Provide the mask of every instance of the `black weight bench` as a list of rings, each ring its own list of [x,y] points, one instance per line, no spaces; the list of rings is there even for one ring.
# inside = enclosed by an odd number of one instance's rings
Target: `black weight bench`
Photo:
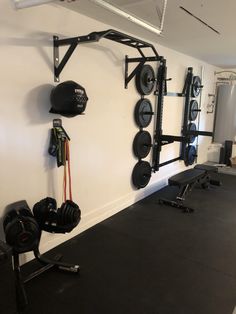
[[[194,168],[186,170],[177,174],[173,176],[168,179],[168,186],[176,186],[179,188],[179,192],[175,200],[159,199],[159,203],[169,205],[183,210],[183,212],[190,213],[195,210],[188,206],[184,205],[185,197],[186,199],[187,194],[191,192],[193,188],[196,184],[200,184],[202,188],[206,189],[211,185],[215,185],[220,186],[221,182],[217,180],[213,180],[210,176],[214,173],[217,173],[218,171],[217,167],[201,164],[194,166]]]
[[[218,180],[212,179],[211,176],[214,173],[218,173],[218,168],[214,166],[206,165],[202,164],[198,164],[193,168],[196,169],[203,170],[205,171],[205,175],[202,179],[200,183],[202,187],[203,188],[205,189],[210,187],[210,185],[220,186],[221,184],[222,183]]]

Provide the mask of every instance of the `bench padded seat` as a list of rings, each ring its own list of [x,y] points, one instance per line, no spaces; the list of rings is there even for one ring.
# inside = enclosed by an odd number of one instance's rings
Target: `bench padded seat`
[[[197,169],[204,170],[208,172],[213,172],[217,173],[218,172],[218,168],[217,167],[203,164],[198,164],[193,168]]]
[[[196,169],[192,168],[194,169],[189,169],[179,173],[171,177],[168,181],[169,185],[179,186],[180,187],[188,184],[192,184],[205,175],[205,171],[204,170]]]

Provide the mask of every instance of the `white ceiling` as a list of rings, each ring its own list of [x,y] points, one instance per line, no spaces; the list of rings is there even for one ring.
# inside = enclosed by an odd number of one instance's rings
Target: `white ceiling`
[[[192,56],[217,66],[224,68],[236,68],[236,0],[168,0],[164,26],[163,36],[158,36],[110,12],[105,9],[98,6],[88,0],[79,0],[71,3],[63,3],[62,5],[80,13],[86,15],[110,25],[114,28],[118,28],[125,32],[131,33],[137,37],[141,37],[152,41]],[[133,12],[138,16],[154,24],[159,25],[159,21],[157,13],[155,9],[156,0],[108,0],[112,3],[117,4],[126,9]],[[182,6],[218,31],[219,35],[179,8],[179,6]],[[75,31],[75,35],[85,35],[79,34]],[[92,31],[102,31],[100,29]]]

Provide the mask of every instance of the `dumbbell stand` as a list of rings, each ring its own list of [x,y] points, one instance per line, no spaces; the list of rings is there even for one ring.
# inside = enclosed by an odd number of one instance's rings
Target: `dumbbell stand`
[[[56,267],[61,270],[76,273],[78,273],[80,269],[79,265],[66,263],[62,262],[61,262],[58,260],[52,260],[48,259],[41,255],[38,249],[38,248],[34,250],[34,255],[37,260],[42,264],[46,266],[45,267],[50,266],[50,268],[52,267]]]
[[[24,281],[23,281],[20,267],[19,260],[19,254],[15,252],[13,254],[13,264],[15,276],[15,280],[16,296],[16,301],[18,314],[20,314],[28,304],[28,300],[24,286]]]
[[[16,284],[16,293],[18,314],[22,313],[28,304],[28,300],[24,285],[26,283],[37,277],[46,271],[54,267],[64,271],[75,273],[79,273],[80,268],[79,265],[74,264],[70,264],[61,262],[62,255],[60,254],[56,255],[54,259],[51,260],[41,255],[38,247],[33,251],[35,257],[43,266],[38,269],[30,274],[25,278],[23,278],[19,261],[19,253],[15,252],[13,254],[13,261]]]

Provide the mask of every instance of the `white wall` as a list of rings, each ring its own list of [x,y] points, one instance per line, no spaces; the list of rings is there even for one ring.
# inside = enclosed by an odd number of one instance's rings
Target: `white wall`
[[[48,5],[17,11],[12,10],[9,0],[1,0],[0,5],[0,131],[0,160],[1,168],[0,216],[3,216],[6,205],[19,200],[26,199],[31,208],[39,200],[47,196],[55,197],[60,205],[62,197],[62,169],[57,169],[54,159],[47,155],[49,133],[53,118],[60,117],[48,113],[50,106],[49,99],[50,91],[55,84],[53,74],[52,35],[71,37],[110,28],[109,26],[55,5]],[[85,115],[69,119],[62,117],[64,126],[71,138],[71,157],[73,177],[73,189],[74,201],[80,205],[82,212],[82,222],[72,233],[65,235],[42,234],[41,250],[45,251],[66,240],[98,222],[121,210],[161,187],[169,176],[185,168],[183,162],[177,162],[163,168],[153,176],[147,188],[138,191],[133,188],[131,182],[131,174],[136,161],[132,151],[133,138],[138,131],[133,119],[134,106],[140,97],[135,89],[134,82],[130,82],[128,90],[124,89],[124,55],[135,56],[136,52],[132,49],[103,39],[101,42],[79,46],[61,74],[61,81],[72,79],[85,87],[89,98]],[[204,87],[202,100],[201,129],[212,131],[213,117],[206,115],[207,95],[214,92],[214,67],[182,54],[158,45],[158,37],[156,47],[160,54],[167,58],[168,74],[173,79],[168,84],[168,90],[178,92],[182,90],[187,66],[193,66],[195,74],[200,74],[202,65],[204,69]],[[183,98],[165,98],[164,132],[179,135],[182,120]],[[162,161],[178,156],[180,144],[174,144],[163,148]],[[207,160],[207,148],[212,139],[200,138],[199,163]],[[153,133],[153,123],[147,130]],[[148,97],[154,104],[154,96]]]

